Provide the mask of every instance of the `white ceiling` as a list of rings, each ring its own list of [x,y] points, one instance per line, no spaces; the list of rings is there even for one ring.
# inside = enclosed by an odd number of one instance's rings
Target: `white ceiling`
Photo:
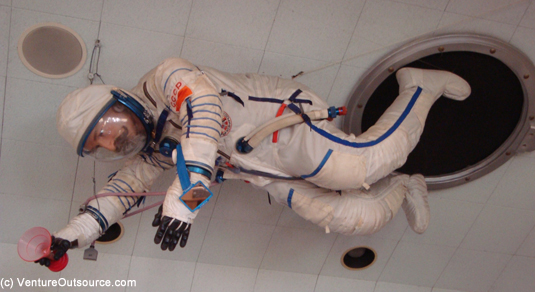
[[[63,272],[55,274],[37,265],[22,262],[16,253],[16,243],[23,232],[33,226],[43,226],[53,231],[63,227],[82,201],[92,194],[93,161],[79,158],[55,130],[55,110],[65,95],[76,88],[86,86],[89,60],[80,72],[68,78],[52,80],[35,75],[23,66],[16,51],[18,37],[29,27],[40,22],[59,22],[75,30],[85,41],[90,55],[97,37],[102,44],[99,72],[106,83],[129,88],[146,72],[166,57],[184,57],[196,63],[232,72],[254,72],[289,77],[303,70],[305,74],[297,79],[313,89],[333,105],[344,105],[351,90],[362,74],[390,50],[415,37],[452,32],[469,32],[493,36],[511,43],[535,61],[535,1],[499,0],[233,0],[0,0],[0,118],[1,124],[0,175],[0,279],[89,279],[136,280],[138,291],[363,291],[368,292],[535,291],[535,154],[517,155],[492,173],[466,185],[430,193],[431,225],[425,234],[419,236],[410,230],[402,213],[374,236],[352,237],[325,233],[278,204],[269,205],[267,194],[241,182],[227,182],[216,188],[217,197],[203,209],[193,225],[191,237],[186,248],[164,253],[152,242],[154,228],[150,226],[154,211],[123,220],[127,232],[117,244],[96,246],[100,254],[97,262],[82,261],[83,250],[70,251],[70,264]],[[373,266],[361,271],[349,271],[340,266],[340,257],[349,247],[367,245],[377,251],[378,257]],[[97,186],[103,186],[107,175],[120,166],[97,163]],[[165,190],[173,176],[171,172],[156,184],[154,190]],[[135,291],[131,287],[112,291]],[[58,291],[55,286],[42,291]]]

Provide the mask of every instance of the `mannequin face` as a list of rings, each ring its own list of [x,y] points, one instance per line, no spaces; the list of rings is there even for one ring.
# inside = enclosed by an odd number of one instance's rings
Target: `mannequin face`
[[[89,152],[94,152],[99,146],[113,152],[125,152],[131,141],[135,141],[136,137],[139,135],[145,136],[145,130],[140,120],[128,109],[122,105],[116,104],[109,109],[99,120],[89,135],[84,146],[84,151]]]

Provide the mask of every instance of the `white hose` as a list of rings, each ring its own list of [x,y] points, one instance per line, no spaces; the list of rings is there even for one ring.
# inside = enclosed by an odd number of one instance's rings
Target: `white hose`
[[[243,139],[253,148],[257,147],[266,137],[279,130],[302,122],[304,121],[301,115],[293,114],[288,114],[273,119],[268,122],[262,126],[255,129],[255,130]],[[329,117],[328,109],[324,109],[322,110],[318,110],[307,112],[306,115],[312,120],[318,120],[325,119]]]

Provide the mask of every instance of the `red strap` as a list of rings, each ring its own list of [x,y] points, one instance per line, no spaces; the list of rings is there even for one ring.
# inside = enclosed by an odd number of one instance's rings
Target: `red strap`
[[[277,117],[281,116],[284,111],[286,107],[286,105],[284,102],[278,110],[276,116]],[[278,141],[278,131],[275,131],[273,134],[272,142],[275,143],[279,142]]]

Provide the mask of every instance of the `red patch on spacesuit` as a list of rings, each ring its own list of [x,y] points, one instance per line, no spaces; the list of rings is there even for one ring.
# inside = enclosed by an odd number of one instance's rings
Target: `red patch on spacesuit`
[[[230,132],[232,128],[232,121],[229,115],[224,111],[223,110],[223,114],[221,126],[221,137],[227,136]]]
[[[179,81],[174,86],[172,94],[170,98],[170,104],[177,112],[180,110],[181,106],[185,99],[192,95],[192,93],[191,89],[187,86],[183,86],[183,82]]]

